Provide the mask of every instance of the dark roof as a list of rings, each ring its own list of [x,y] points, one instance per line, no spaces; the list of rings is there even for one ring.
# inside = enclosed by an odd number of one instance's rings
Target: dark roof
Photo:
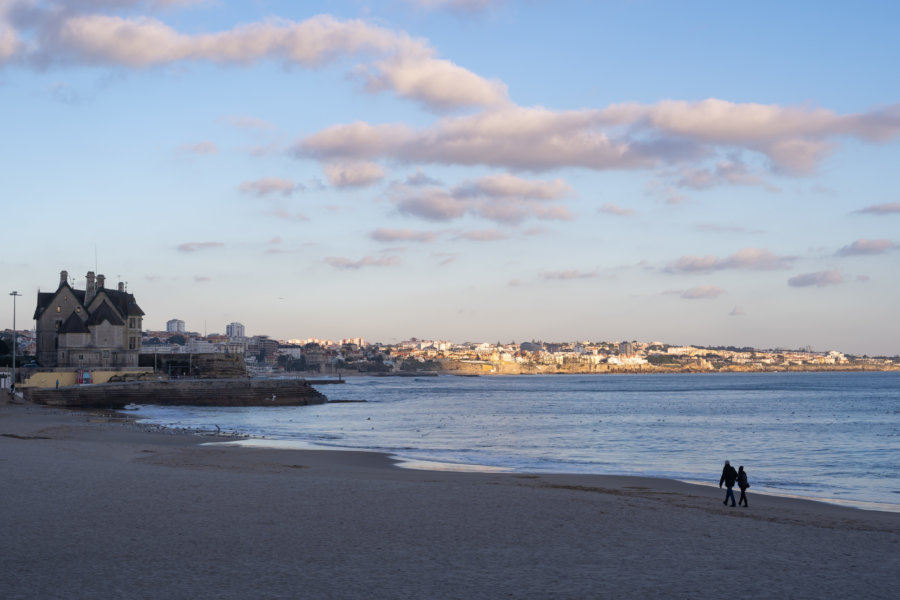
[[[85,291],[73,289],[66,283],[62,283],[56,291],[52,292],[39,292],[38,295],[37,304],[33,319],[37,320],[43,312],[52,302],[57,295],[62,289],[64,287],[68,288],[74,296],[83,306],[85,297]]]
[[[59,334],[68,333],[90,333],[85,324],[77,314],[73,312],[70,316],[60,327],[58,331]]]
[[[87,322],[87,325],[92,326],[100,324],[104,321],[108,321],[111,325],[118,326],[124,325],[124,323],[114,309],[104,300],[91,314]]]
[[[98,295],[101,291],[105,293],[111,304],[116,307],[121,315],[126,316],[142,316],[145,314],[136,303],[134,295],[129,293],[105,288],[98,289]]]
[[[133,294],[112,289],[103,288],[99,288],[96,294],[104,293],[108,299],[112,307],[114,307],[122,317],[138,316],[144,316],[145,314],[136,302]],[[38,292],[37,304],[33,319],[37,320],[46,309],[53,301],[62,288],[66,287],[83,306],[85,305],[85,291],[72,288],[64,281],[55,292]]]

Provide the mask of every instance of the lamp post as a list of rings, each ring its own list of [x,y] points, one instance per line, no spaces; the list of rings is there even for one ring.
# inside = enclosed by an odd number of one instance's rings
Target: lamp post
[[[14,395],[15,391],[16,375],[15,377],[17,336],[16,331],[16,298],[21,295],[16,290],[8,294],[13,297],[13,323],[12,354],[12,378],[10,388],[11,393]]]

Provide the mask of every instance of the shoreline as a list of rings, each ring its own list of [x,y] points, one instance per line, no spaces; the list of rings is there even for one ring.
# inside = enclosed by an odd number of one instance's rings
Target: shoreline
[[[32,405],[0,405],[0,477],[4,479],[5,510],[0,513],[7,559],[0,568],[0,595],[10,598],[141,597],[245,598],[250,597],[417,598],[661,597],[719,598],[722,582],[757,595],[801,598],[890,597],[896,592],[900,514],[841,507],[822,502],[750,493],[750,508],[722,507],[720,489],[670,480],[628,476],[431,471],[397,468],[395,458],[383,453],[348,450],[274,450],[220,444],[224,437],[142,426],[125,414],[121,420]]]
[[[703,488],[714,489],[723,494],[725,489],[720,490],[715,483],[673,477],[619,474],[536,471],[518,471],[492,465],[446,462],[405,457],[401,454],[381,451],[374,449],[363,449],[339,446],[328,446],[297,440],[289,440],[260,437],[238,432],[230,432],[237,439],[205,442],[210,445],[221,444],[241,447],[291,451],[326,452],[363,452],[383,455],[393,460],[396,468],[424,471],[472,473],[490,473],[526,476],[542,476],[629,477],[662,481],[674,481]],[[753,490],[749,495],[791,499],[814,502],[857,510],[873,511],[900,514],[900,505],[861,500],[830,498],[804,495],[787,492]],[[195,430],[185,429],[185,433],[194,432],[199,435],[212,434],[209,430],[199,429]],[[169,429],[161,425],[161,429]]]

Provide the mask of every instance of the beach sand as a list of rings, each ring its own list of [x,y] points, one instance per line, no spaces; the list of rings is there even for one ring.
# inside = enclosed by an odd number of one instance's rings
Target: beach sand
[[[25,405],[0,405],[0,549],[0,599],[258,598],[413,598],[417,599],[594,598],[895,598],[900,584],[900,514],[860,510],[794,499],[749,494],[749,508],[724,507],[720,489],[660,479],[608,476],[471,473],[401,469],[387,456],[375,453],[262,449],[202,444],[218,438],[147,430],[129,422],[109,422],[82,413]],[[718,478],[718,461],[711,462],[711,478]]]

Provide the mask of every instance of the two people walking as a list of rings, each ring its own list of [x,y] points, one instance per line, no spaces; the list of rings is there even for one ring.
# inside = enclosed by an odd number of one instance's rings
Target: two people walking
[[[721,488],[724,482],[726,489],[726,496],[723,504],[727,505],[730,498],[731,506],[736,506],[733,488],[736,482],[741,492],[738,503],[746,507],[747,503],[746,490],[750,485],[747,478],[747,475],[742,466],[736,471],[726,459],[720,479],[719,486]]]

